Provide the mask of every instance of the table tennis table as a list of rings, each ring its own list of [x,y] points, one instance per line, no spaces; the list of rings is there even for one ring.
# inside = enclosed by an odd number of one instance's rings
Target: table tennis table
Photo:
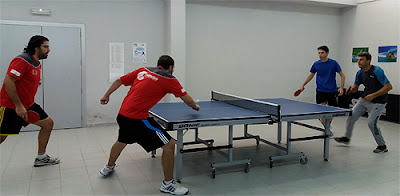
[[[177,131],[176,176],[177,181],[180,182],[182,178],[183,154],[186,153],[207,150],[217,150],[227,148],[228,152],[225,155],[228,161],[220,163],[212,163],[212,177],[215,178],[215,174],[216,168],[241,164],[245,164],[245,173],[249,172],[251,159],[237,160],[233,160],[233,140],[256,139],[257,145],[260,141],[264,143],[285,151],[285,155],[270,156],[269,159],[271,169],[275,160],[300,157],[300,163],[305,164],[309,161],[303,152],[297,153],[291,153],[291,142],[318,139],[324,139],[324,148],[323,152],[324,160],[327,161],[329,154],[329,137],[326,133],[330,132],[330,118],[347,116],[351,115],[351,110],[340,108],[304,102],[282,98],[256,99],[251,99],[213,91],[211,93],[211,101],[202,101],[197,103],[200,107],[200,111],[195,111],[182,102],[166,103],[157,103],[149,112],[150,116],[154,118],[158,123],[169,131]],[[214,139],[205,140],[198,138],[198,128],[211,126],[228,126],[228,144],[220,146],[213,146]],[[278,144],[268,141],[258,136],[248,133],[248,126],[255,124],[273,124],[278,123],[278,132],[277,136]],[[322,134],[314,136],[299,138],[291,138],[292,124],[298,125],[322,132]],[[326,119],[326,124],[324,128],[309,125],[297,121],[310,119]],[[193,141],[189,142],[183,142],[184,130],[190,129],[195,129],[195,137]],[[233,125],[244,125],[244,133],[243,137],[233,137]],[[287,131],[286,146],[279,145],[281,142],[282,122],[287,122]],[[184,146],[194,144],[204,144],[206,147],[184,149]],[[152,154],[154,158],[155,151]]]

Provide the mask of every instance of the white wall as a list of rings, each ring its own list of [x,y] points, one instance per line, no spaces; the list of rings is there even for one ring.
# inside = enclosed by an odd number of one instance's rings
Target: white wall
[[[254,2],[250,3],[232,2],[223,2],[219,4],[187,4],[187,48],[186,87],[195,99],[210,100],[210,89],[253,98],[272,97],[281,97],[294,98],[293,94],[301,85],[309,74],[310,68],[314,61],[318,60],[317,47],[323,45],[329,46],[331,58],[335,59],[339,58],[340,28],[340,9],[305,5],[270,2]],[[296,99],[315,102],[315,79],[306,86],[306,91]]]
[[[177,69],[181,66],[185,66],[184,81],[186,90],[196,99],[210,100],[210,90],[217,90],[249,97],[282,97],[293,98],[293,92],[298,89],[308,75],[312,63],[318,59],[316,48],[321,45],[328,45],[331,51],[329,57],[338,60],[347,76],[346,85],[353,82],[357,64],[351,63],[351,47],[368,46],[373,56],[373,63],[383,68],[395,88],[390,92],[399,94],[399,63],[377,63],[376,55],[379,45],[399,45],[399,16],[400,4],[398,0],[381,0],[359,4],[356,8],[344,8],[324,7],[289,3],[254,1],[249,2],[237,1],[222,1],[215,3],[211,1],[200,1],[196,3],[189,3],[176,14],[169,13],[163,0],[129,0],[102,1],[86,0],[82,2],[63,0],[0,0],[0,20],[9,20],[84,24],[86,31],[86,55],[87,107],[89,124],[114,122],[120,105],[128,89],[123,88],[114,93],[108,106],[100,106],[99,99],[109,87],[108,76],[108,42],[125,42],[125,73],[144,65],[132,63],[132,42],[146,42],[148,46],[148,62],[145,66],[154,66],[159,56],[165,52],[176,50],[172,45],[172,40],[182,48],[179,32],[173,27],[172,15],[186,15],[186,36],[181,36],[186,45],[186,60],[186,65],[177,65]],[[306,87],[306,91],[297,99],[311,102],[315,101],[315,78]],[[30,7],[43,7],[52,9],[52,16],[33,16],[29,14]],[[177,24],[175,28],[183,29],[182,24]]]
[[[110,85],[108,73],[109,53],[109,42],[121,42],[125,43],[125,74],[141,66],[156,66],[157,58],[165,52],[164,33],[165,29],[164,16],[165,9],[163,0],[141,1],[82,1],[84,2],[63,0],[52,1],[30,0],[8,1],[3,1],[0,1],[0,20],[11,20],[45,22],[63,23],[84,24],[86,31],[86,48],[87,114],[88,124],[115,122],[115,118],[128,88],[122,87],[112,95],[109,105],[103,106],[99,104],[99,100],[103,95]],[[132,42],[143,42],[147,43],[147,64],[132,64]],[[50,8],[52,12],[51,16],[34,16],[30,14],[30,8],[37,7]]]
[[[372,60],[371,64],[380,66],[384,70],[386,75],[393,86],[393,90],[388,93],[394,94],[400,94],[400,60],[398,55],[396,63],[389,63],[377,62],[378,46],[388,46],[397,45],[399,51],[400,43],[400,0],[380,0],[360,4],[354,8],[343,9],[342,13],[341,24],[342,31],[340,35],[341,38],[340,63],[347,76],[345,84],[350,85],[354,83],[355,75],[359,69],[357,63],[352,63],[351,61],[352,47],[369,47],[369,51],[372,56]]]
[[[186,4],[185,0],[165,0],[165,18],[166,28],[165,32],[166,54],[170,55],[174,58],[175,66],[173,75],[177,78],[183,87],[185,87],[185,81],[186,59],[186,38],[185,40],[186,32]],[[171,102],[182,101],[171,94],[167,94],[160,102]]]

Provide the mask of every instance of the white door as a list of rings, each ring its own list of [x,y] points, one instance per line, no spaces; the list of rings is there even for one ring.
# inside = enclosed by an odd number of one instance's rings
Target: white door
[[[27,45],[30,38],[34,35],[41,35],[41,27],[39,26],[20,25],[0,24],[0,34],[1,38],[0,39],[0,81],[1,87],[3,84],[4,78],[9,66],[11,60],[23,52],[23,50]],[[35,102],[43,107],[43,89],[41,84],[39,87],[35,97]],[[31,125],[21,130],[26,131],[39,130],[39,126]]]
[[[43,71],[44,109],[49,116],[54,120],[54,129],[73,128],[82,127],[82,77],[81,36],[80,28],[73,27],[42,26],[42,34],[49,39],[50,51],[47,59],[43,61],[42,67]]]
[[[0,55],[1,59],[0,72],[1,86],[3,83],[4,77],[11,60],[22,52],[33,35],[43,35],[49,39],[50,51],[48,58],[41,61],[42,67],[42,71],[41,84],[35,97],[35,102],[39,104],[54,121],[54,129],[58,129],[82,127],[82,77],[81,28],[77,27],[48,26],[40,25],[1,24],[0,24],[0,34],[1,38],[0,43]],[[39,130],[39,126],[31,125],[20,131],[26,131]]]

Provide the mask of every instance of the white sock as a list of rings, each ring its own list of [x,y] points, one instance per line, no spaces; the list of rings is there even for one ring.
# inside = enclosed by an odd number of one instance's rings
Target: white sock
[[[163,181],[165,185],[168,185],[172,183],[174,181],[172,180],[168,181]]]
[[[37,159],[41,159],[40,160],[46,157],[46,153],[42,154],[38,154],[37,156]]]
[[[110,169],[114,169],[115,165],[114,166],[110,166],[106,165],[106,167],[108,167]]]

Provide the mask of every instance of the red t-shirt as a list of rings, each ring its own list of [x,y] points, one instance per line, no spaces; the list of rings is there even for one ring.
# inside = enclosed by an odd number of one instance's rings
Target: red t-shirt
[[[40,62],[35,59],[30,55],[26,53],[23,53],[12,60],[9,66],[8,70],[6,74],[11,76],[17,79],[15,83],[17,92],[20,99],[24,107],[27,108],[31,107],[34,103],[34,98],[37,91],[40,80],[41,74],[41,66]],[[3,84],[1,89],[0,96],[0,105],[9,108],[14,109],[16,108],[14,104],[8,95]]]
[[[130,73],[125,75],[120,78],[123,85],[127,86],[132,85],[127,95],[124,99],[120,109],[119,114],[132,119],[145,119],[149,117],[148,111],[164,97],[168,93],[173,93],[177,97],[181,97],[187,94],[177,79],[169,73],[161,68],[157,67],[151,68],[146,68],[142,67]]]

